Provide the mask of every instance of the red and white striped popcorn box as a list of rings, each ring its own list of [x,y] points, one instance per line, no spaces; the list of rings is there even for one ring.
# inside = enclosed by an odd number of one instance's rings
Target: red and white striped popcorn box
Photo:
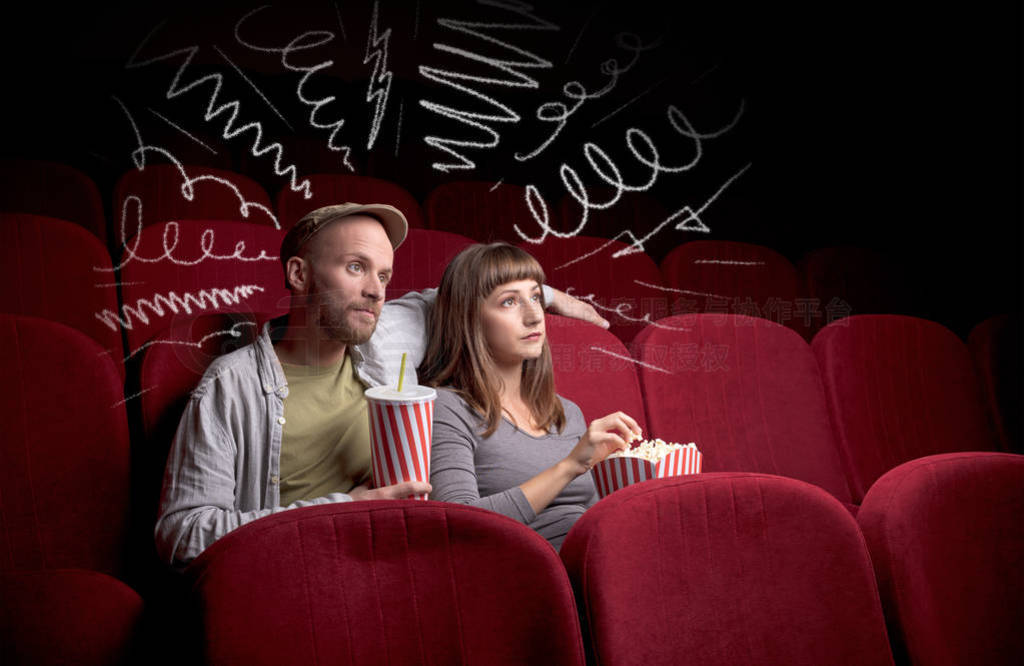
[[[606,458],[593,467],[592,473],[599,496],[603,498],[615,491],[632,484],[653,479],[701,473],[703,456],[694,444],[690,443],[672,451],[655,462],[636,456],[624,455]]]
[[[418,481],[429,482],[430,474],[429,466],[433,408],[436,391],[430,387],[412,386],[401,392],[389,387],[373,387],[364,391],[367,400],[371,445],[372,472],[375,488],[407,481]],[[413,496],[413,498],[427,500],[427,494]]]

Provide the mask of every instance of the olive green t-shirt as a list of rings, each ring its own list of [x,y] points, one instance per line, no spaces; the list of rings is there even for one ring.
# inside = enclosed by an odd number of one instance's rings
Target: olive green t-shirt
[[[298,500],[308,500],[335,492],[348,492],[355,486],[369,479],[371,463],[369,425],[363,384],[356,377],[350,357],[347,353],[341,362],[324,367],[281,364],[288,382],[288,393],[284,401],[284,419],[280,463],[280,504],[286,506]]]

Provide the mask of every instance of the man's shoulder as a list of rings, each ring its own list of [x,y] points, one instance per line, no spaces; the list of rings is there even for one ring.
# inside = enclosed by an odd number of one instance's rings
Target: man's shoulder
[[[219,387],[230,385],[238,386],[246,384],[259,382],[259,373],[257,363],[257,352],[256,347],[259,342],[254,342],[231,352],[217,357],[210,363],[193,392],[193,396],[199,397]]]

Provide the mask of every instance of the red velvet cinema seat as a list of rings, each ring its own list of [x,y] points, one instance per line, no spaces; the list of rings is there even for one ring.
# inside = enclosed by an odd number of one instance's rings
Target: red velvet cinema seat
[[[858,518],[874,562],[894,652],[900,661],[927,666],[942,664],[1020,664],[1024,659],[1024,575],[1024,456],[1002,453],[968,452],[928,456],[902,464],[883,475],[867,492]]]
[[[217,357],[253,342],[258,334],[257,325],[252,316],[244,313],[213,313],[177,318],[172,326],[157,333],[142,353],[139,375],[141,421],[144,441],[135,443],[136,473],[143,476],[136,479],[136,510],[146,516],[147,546],[153,548],[152,535],[167,457],[171,443],[190,394],[211,362]],[[166,340],[161,343],[152,340]]]
[[[743,242],[698,240],[685,243],[670,251],[660,265],[665,285],[675,290],[671,314],[683,314],[705,312],[759,316],[790,327],[807,337],[809,326],[815,319],[810,303],[804,300],[800,281],[795,267],[786,257],[767,247]]]
[[[458,233],[481,242],[491,242],[501,240],[513,243],[523,240],[515,230],[516,226],[529,237],[538,237],[541,230],[531,213],[525,198],[525,187],[521,185],[480,181],[453,181],[438,185],[428,193],[423,206],[428,228]],[[558,228],[556,211],[548,201],[547,206],[552,226]]]
[[[66,221],[34,215],[0,213],[0,279],[7,287],[0,311],[33,316],[60,322],[85,333],[96,341],[123,375],[124,369],[124,353],[119,327],[106,325],[96,315],[106,309],[117,310],[116,281],[109,254],[99,239],[78,225]]]
[[[711,473],[646,481],[616,491],[588,510],[572,528],[561,550],[585,622],[583,629],[590,663],[659,665],[698,664],[731,666],[735,664],[840,665],[892,664],[878,592],[865,542],[856,523],[839,502],[816,486],[777,476],[736,473]]]
[[[567,238],[549,237],[541,244],[518,243],[520,247],[534,256],[542,266],[548,283],[561,290],[592,303],[601,315],[611,323],[610,331],[628,345],[645,324],[668,314],[669,300],[662,286],[661,274],[653,260],[641,251],[614,257],[618,252],[628,250],[633,247],[619,241],[589,236],[575,236]]]
[[[242,174],[207,166],[186,165],[182,167],[188,180],[194,182],[190,190],[182,187],[186,181],[176,164],[146,164],[144,170],[132,169],[124,173],[115,184],[112,211],[114,226],[113,246],[120,247],[125,240],[132,237],[140,225],[144,227],[172,220],[199,219],[232,220],[275,227],[275,213],[271,199],[262,185]],[[122,223],[126,228],[125,234],[121,233]]]
[[[995,450],[997,446],[985,410],[978,379],[966,345],[952,332],[933,321],[898,315],[854,315],[827,326],[816,335],[811,345],[820,366],[827,402],[842,461],[854,502],[859,503],[873,482],[891,468],[915,458],[942,453],[970,450]]]
[[[1021,351],[1022,332],[1020,315],[1005,314],[990,318],[976,325],[969,334],[968,345],[979,373],[983,393],[1002,449],[1009,452],[1024,452],[1024,439],[1021,432],[1022,386],[1024,379],[1024,364]]]
[[[795,331],[765,319],[735,315],[696,314],[667,317],[647,327],[634,342],[638,373],[647,408],[647,418],[652,436],[681,443],[694,441],[704,454],[704,471],[759,472],[796,478],[819,486],[846,504],[852,501],[837,451],[816,361],[808,344]]]
[[[362,204],[379,203],[391,205],[403,212],[411,228],[420,229],[425,227],[423,213],[417,200],[407,190],[396,183],[376,177],[347,174],[314,173],[302,177],[310,181],[311,198],[305,198],[304,192],[296,192],[288,187],[281,189],[277,196],[277,209],[282,228],[288,229],[309,212],[323,206],[355,201]]]
[[[107,241],[107,227],[101,196],[95,183],[85,174],[71,166],[47,161],[22,159],[0,159],[0,212],[26,213],[65,220],[86,229],[105,245]]]
[[[395,251],[392,278],[387,287],[386,295],[387,299],[397,298],[410,291],[420,291],[438,286],[444,271],[451,259],[466,247],[475,243],[472,239],[455,233],[426,229],[410,228],[406,241]]]
[[[129,437],[121,375],[99,345],[89,337],[62,324],[31,317],[0,315],[0,370],[6,382],[0,413],[6,426],[0,445],[0,527],[5,548],[0,549],[0,633],[4,663],[97,663],[94,658],[128,649],[121,639],[134,634],[142,607],[137,594],[113,576],[121,576],[129,509]]]
[[[914,296],[909,277],[903,267],[905,260],[896,260],[879,251],[853,246],[837,246],[814,249],[806,253],[797,266],[812,306],[818,314],[810,319],[810,331],[816,332],[829,323],[851,314],[913,314],[912,307],[921,300]]]
[[[435,502],[398,500],[335,504],[281,512],[246,525],[213,544],[190,567],[205,627],[206,653],[210,664],[455,664],[584,664],[576,609],[568,579],[555,551],[535,531],[502,516],[480,509]]]
[[[581,409],[587,422],[597,419],[616,411],[622,411],[633,417],[646,432],[646,415],[634,363],[627,349],[615,335],[595,325],[579,320],[547,313],[545,320],[554,371],[556,392],[576,403]]]
[[[119,312],[105,315],[106,320],[121,324],[126,330],[129,354],[134,355],[160,331],[169,327],[177,318],[212,312],[261,313],[282,314],[288,310],[289,296],[279,258],[280,244],[285,232],[271,227],[227,220],[186,220],[147,227],[130,240],[120,260],[122,267],[122,306]]]

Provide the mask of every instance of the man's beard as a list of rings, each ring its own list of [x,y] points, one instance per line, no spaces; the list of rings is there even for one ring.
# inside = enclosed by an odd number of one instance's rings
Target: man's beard
[[[330,299],[324,291],[314,281],[313,288],[309,294],[310,306],[316,311],[315,322],[318,327],[329,340],[349,345],[358,345],[367,342],[376,328],[376,319],[368,326],[353,326],[349,323],[348,314],[356,308],[368,308],[377,314],[378,310],[373,303],[349,303],[340,305]]]

